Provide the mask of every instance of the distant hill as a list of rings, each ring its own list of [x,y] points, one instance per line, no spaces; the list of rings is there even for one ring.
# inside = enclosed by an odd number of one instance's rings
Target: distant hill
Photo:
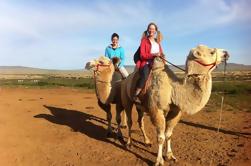
[[[90,71],[87,71],[83,69],[69,70],[64,70],[48,69],[44,69],[28,67],[20,66],[0,66],[0,74],[60,74],[64,73],[65,74],[77,74],[90,73]],[[251,65],[247,65],[232,63],[228,63],[227,66],[227,70],[230,71],[238,71],[251,70]],[[130,74],[134,69],[136,67],[133,65],[127,65],[126,68]],[[217,71],[223,71],[224,67],[224,64],[220,64],[216,70]],[[169,65],[170,69],[174,71],[174,72],[181,71],[181,70]],[[183,65],[176,65],[184,69],[186,67]]]
[[[247,65],[232,63],[228,63],[226,67],[227,70],[234,71],[240,71],[251,70],[251,65]],[[224,65],[223,63],[219,65],[217,69],[217,71],[221,71],[224,70]]]
[[[0,66],[0,74],[49,74],[54,73],[52,74],[69,73],[83,73],[83,70],[79,69],[80,70],[65,70],[49,69],[43,69],[30,67],[18,66]]]
[[[0,66],[0,79],[39,79],[43,78],[47,76],[60,77],[73,78],[71,77],[78,78],[89,77],[92,75],[91,71],[77,70],[62,70],[46,69],[34,68],[30,67],[16,66]]]

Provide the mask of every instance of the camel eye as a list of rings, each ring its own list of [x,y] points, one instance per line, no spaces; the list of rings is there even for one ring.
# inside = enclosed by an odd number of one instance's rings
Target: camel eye
[[[215,52],[216,51],[211,51],[210,53],[212,56]]]
[[[198,54],[196,55],[201,56],[201,53],[199,52],[196,53]]]

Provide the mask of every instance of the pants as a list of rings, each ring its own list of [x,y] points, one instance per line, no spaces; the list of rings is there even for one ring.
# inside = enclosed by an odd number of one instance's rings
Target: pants
[[[122,75],[123,78],[125,78],[129,75],[126,69],[124,68],[126,67],[121,66],[123,67],[119,67],[119,70]]]
[[[139,70],[140,77],[137,83],[137,88],[143,88],[148,77],[150,72],[150,68],[149,65],[145,65],[142,69]]]

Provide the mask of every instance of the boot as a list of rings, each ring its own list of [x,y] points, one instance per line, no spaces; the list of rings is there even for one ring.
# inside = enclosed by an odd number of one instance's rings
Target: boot
[[[137,88],[135,93],[133,97],[133,101],[137,104],[141,104],[141,102],[139,98],[139,95],[142,89],[141,88]]]

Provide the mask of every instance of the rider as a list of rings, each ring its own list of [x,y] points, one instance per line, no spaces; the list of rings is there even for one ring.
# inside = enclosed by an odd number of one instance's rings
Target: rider
[[[119,35],[117,33],[113,33],[111,37],[111,39],[112,43],[106,47],[105,52],[105,56],[109,58],[110,59],[115,58],[113,57],[118,57],[120,59],[120,63],[118,64],[117,68],[121,74],[123,79],[127,77],[128,75],[128,73],[124,66],[125,57],[124,48],[122,47],[118,44],[119,42]]]
[[[140,77],[136,85],[136,91],[134,95],[134,102],[136,103],[140,103],[140,101],[138,97],[141,91],[144,86],[150,72],[150,68],[153,62],[154,57],[158,56],[162,56],[163,52],[162,48],[160,43],[162,39],[163,38],[161,33],[158,29],[157,25],[156,24],[152,22],[147,26],[147,30],[143,32],[143,33],[140,46],[140,60],[137,61],[136,66],[139,70]]]

